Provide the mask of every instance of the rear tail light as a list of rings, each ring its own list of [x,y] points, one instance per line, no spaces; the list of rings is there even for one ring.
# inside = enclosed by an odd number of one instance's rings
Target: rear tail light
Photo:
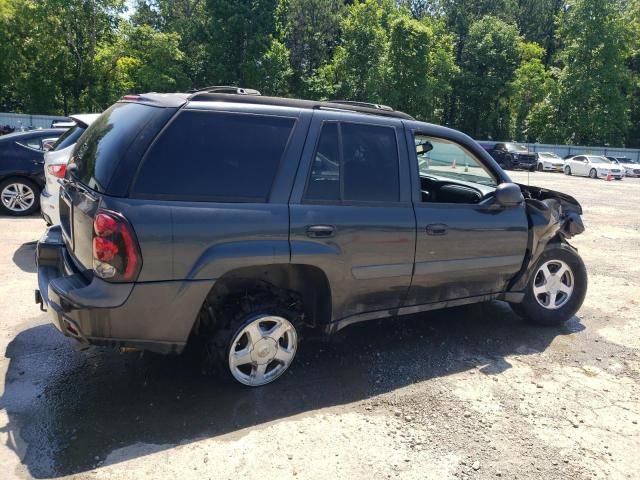
[[[58,178],[64,178],[66,172],[66,168],[67,168],[66,164],[62,164],[60,165],[51,165],[47,166],[47,170],[49,174]]]
[[[141,268],[142,260],[135,235],[131,226],[123,216],[115,212],[104,210],[99,210],[94,219],[93,254],[93,267],[95,272],[99,277],[113,281],[125,282],[134,281],[137,277]]]

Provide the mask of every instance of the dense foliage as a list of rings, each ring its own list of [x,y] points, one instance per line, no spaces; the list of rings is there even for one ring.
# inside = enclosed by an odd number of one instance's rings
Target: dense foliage
[[[337,98],[389,104],[421,119],[451,126],[479,138],[621,146],[640,146],[640,0],[134,0],[0,0],[0,111],[58,114],[102,110],[125,93],[151,91],[183,91],[208,85],[229,84],[256,88],[267,94],[323,99]]]

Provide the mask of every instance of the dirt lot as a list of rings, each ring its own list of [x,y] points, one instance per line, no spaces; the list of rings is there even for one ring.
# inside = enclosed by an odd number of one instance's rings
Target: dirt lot
[[[199,375],[186,360],[97,349],[75,353],[72,342],[58,334],[33,303],[34,276],[34,244],[44,227],[40,218],[0,219],[0,349],[5,352],[0,362],[0,474],[3,479],[63,477],[110,479],[171,478],[191,479],[261,478],[436,479],[456,478],[581,479],[640,478],[640,178],[611,183],[548,173],[531,173],[531,183],[565,191],[582,201],[587,232],[573,240],[586,262],[591,281],[585,305],[565,327],[548,329],[526,326],[501,302],[349,327],[331,343],[305,343],[291,372],[275,384],[260,389],[220,386]],[[526,183],[526,172],[512,175]]]

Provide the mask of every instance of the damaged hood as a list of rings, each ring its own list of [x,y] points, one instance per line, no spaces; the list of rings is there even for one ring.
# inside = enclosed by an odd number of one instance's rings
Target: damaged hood
[[[556,200],[560,202],[564,211],[569,212],[573,212],[582,215],[582,208],[578,201],[573,197],[564,193],[539,187],[526,185],[522,184],[518,184],[526,201],[530,199],[541,201],[552,199]]]
[[[585,231],[581,216],[583,212],[580,204],[575,198],[563,193],[538,187],[519,184],[526,202],[529,219],[535,236],[537,230],[545,230],[544,234],[540,240],[546,239],[543,246],[557,234],[566,239],[568,239]]]
[[[526,210],[529,223],[529,242],[528,251],[522,269],[513,281],[509,291],[521,291],[524,287],[534,266],[547,245],[555,239],[566,240],[583,232],[585,228],[581,219],[582,207],[576,199],[564,193],[538,187],[518,184],[521,190],[526,203]]]

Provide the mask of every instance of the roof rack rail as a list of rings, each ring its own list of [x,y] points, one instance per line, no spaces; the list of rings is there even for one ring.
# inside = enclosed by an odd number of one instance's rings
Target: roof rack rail
[[[198,89],[190,90],[187,92],[192,94],[203,93],[221,93],[226,94],[249,95],[253,95],[260,96],[261,94],[258,90],[240,87],[230,86],[211,86]]]
[[[391,112],[396,111],[392,107],[385,105],[358,101],[336,100],[329,100],[325,103],[339,104],[348,105],[357,107],[372,108],[370,109],[381,110]]]
[[[292,98],[275,97],[243,94],[233,95],[217,92],[210,92],[205,90],[190,96],[188,100],[195,101],[211,101],[266,105],[310,109],[326,109],[346,111],[374,115],[399,118],[407,120],[415,120],[413,117],[403,112],[394,110],[389,107],[361,102],[333,102],[304,100]]]

